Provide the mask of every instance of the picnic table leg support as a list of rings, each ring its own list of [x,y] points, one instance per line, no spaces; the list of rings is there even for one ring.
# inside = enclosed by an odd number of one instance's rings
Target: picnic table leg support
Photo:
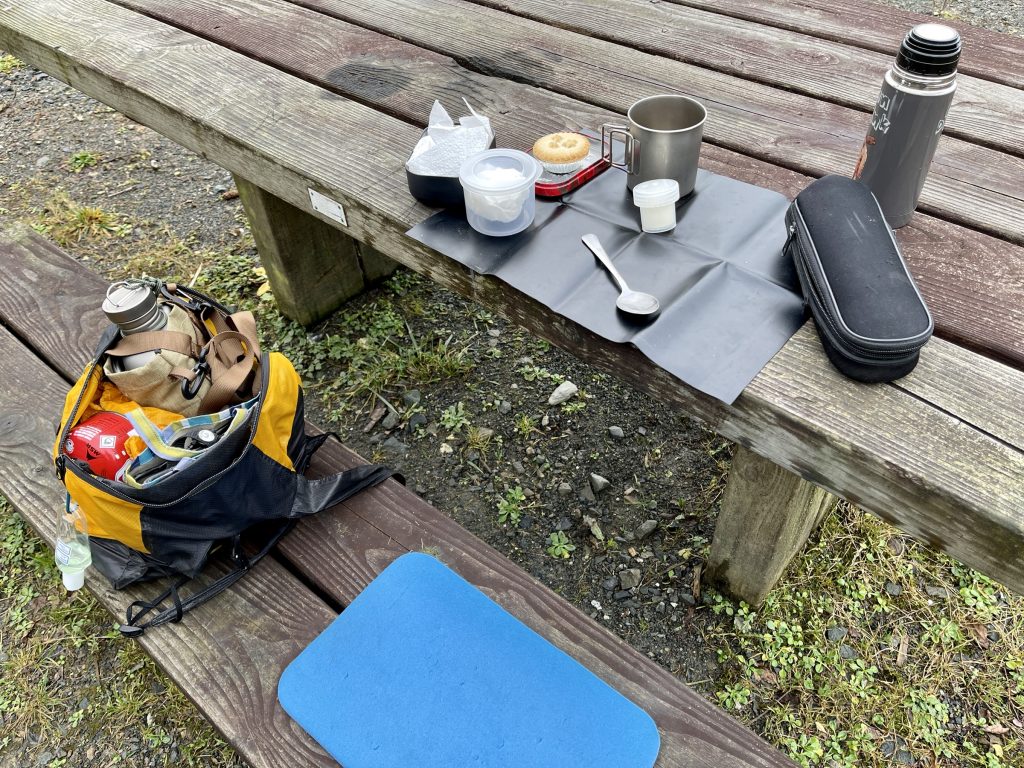
[[[327,316],[345,301],[362,292],[366,286],[389,275],[398,265],[373,249],[358,242],[337,228],[267,192],[254,184],[236,175],[234,179],[263,265],[267,272],[275,300],[283,314],[305,325],[313,323]]]
[[[800,551],[811,533],[836,502],[834,496],[742,446],[736,446],[709,557],[706,578],[729,594],[754,606],[759,605],[777,582],[792,558]]]

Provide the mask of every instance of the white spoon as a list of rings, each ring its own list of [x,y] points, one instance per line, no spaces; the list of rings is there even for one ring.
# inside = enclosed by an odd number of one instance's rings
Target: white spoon
[[[658,312],[660,308],[659,300],[651,294],[635,291],[629,288],[627,284],[601,245],[595,234],[584,234],[581,241],[589,248],[611,274],[621,290],[620,294],[616,301],[616,307],[623,312],[634,315],[643,316],[649,316]]]

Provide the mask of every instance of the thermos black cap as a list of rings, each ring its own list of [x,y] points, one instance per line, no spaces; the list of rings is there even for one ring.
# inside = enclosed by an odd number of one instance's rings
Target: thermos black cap
[[[961,41],[958,32],[954,29],[945,25],[934,23],[925,23],[916,26],[908,32],[902,43],[896,58],[896,66],[907,72],[927,76],[940,76],[955,73],[961,50]]]

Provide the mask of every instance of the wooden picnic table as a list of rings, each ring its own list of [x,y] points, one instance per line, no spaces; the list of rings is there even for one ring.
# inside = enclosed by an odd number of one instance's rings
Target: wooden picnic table
[[[288,314],[307,323],[319,319],[399,262],[506,316],[575,355],[703,421],[738,445],[712,549],[711,570],[727,587],[755,602],[770,588],[837,493],[1018,590],[1024,585],[1024,40],[958,25],[964,39],[960,85],[916,216],[896,235],[936,319],[936,332],[914,374],[890,385],[864,386],[844,379],[829,366],[810,323],[798,332],[730,407],[688,388],[627,346],[608,343],[493,278],[478,275],[403,234],[432,213],[408,195],[403,166],[436,98],[455,109],[463,97],[492,120],[500,145],[525,148],[550,130],[591,128],[620,117],[638,97],[683,92],[709,107],[701,167],[793,196],[817,175],[852,172],[881,79],[904,34],[921,17],[855,0],[775,3],[764,0],[590,0],[390,0],[7,0],[0,4],[0,46],[235,173],[277,301]],[[284,556],[334,608],[344,606],[398,549],[419,547],[417,516],[392,511],[368,528],[333,516],[301,526],[284,542]],[[497,571],[451,528],[432,521],[432,536],[446,540],[445,551],[535,627],[559,613],[552,603],[535,604],[515,569]],[[739,764],[756,746],[674,723],[667,764]],[[618,676],[624,672],[584,631],[556,632],[564,645],[581,644],[578,658]],[[615,680],[636,694],[664,682],[645,673]],[[671,691],[657,706],[707,716]],[[248,732],[238,725],[225,730],[237,744]],[[298,606],[280,620],[295,628]],[[295,651],[279,633],[280,653]]]

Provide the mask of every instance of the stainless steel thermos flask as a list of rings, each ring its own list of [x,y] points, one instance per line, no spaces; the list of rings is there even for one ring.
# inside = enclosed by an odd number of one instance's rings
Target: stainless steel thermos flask
[[[926,23],[914,27],[905,36],[894,63],[886,73],[853,176],[867,184],[877,198],[889,226],[897,229],[908,223],[915,209],[943,128],[947,112],[956,88],[956,69],[961,49],[960,37],[956,30],[942,24]]]

